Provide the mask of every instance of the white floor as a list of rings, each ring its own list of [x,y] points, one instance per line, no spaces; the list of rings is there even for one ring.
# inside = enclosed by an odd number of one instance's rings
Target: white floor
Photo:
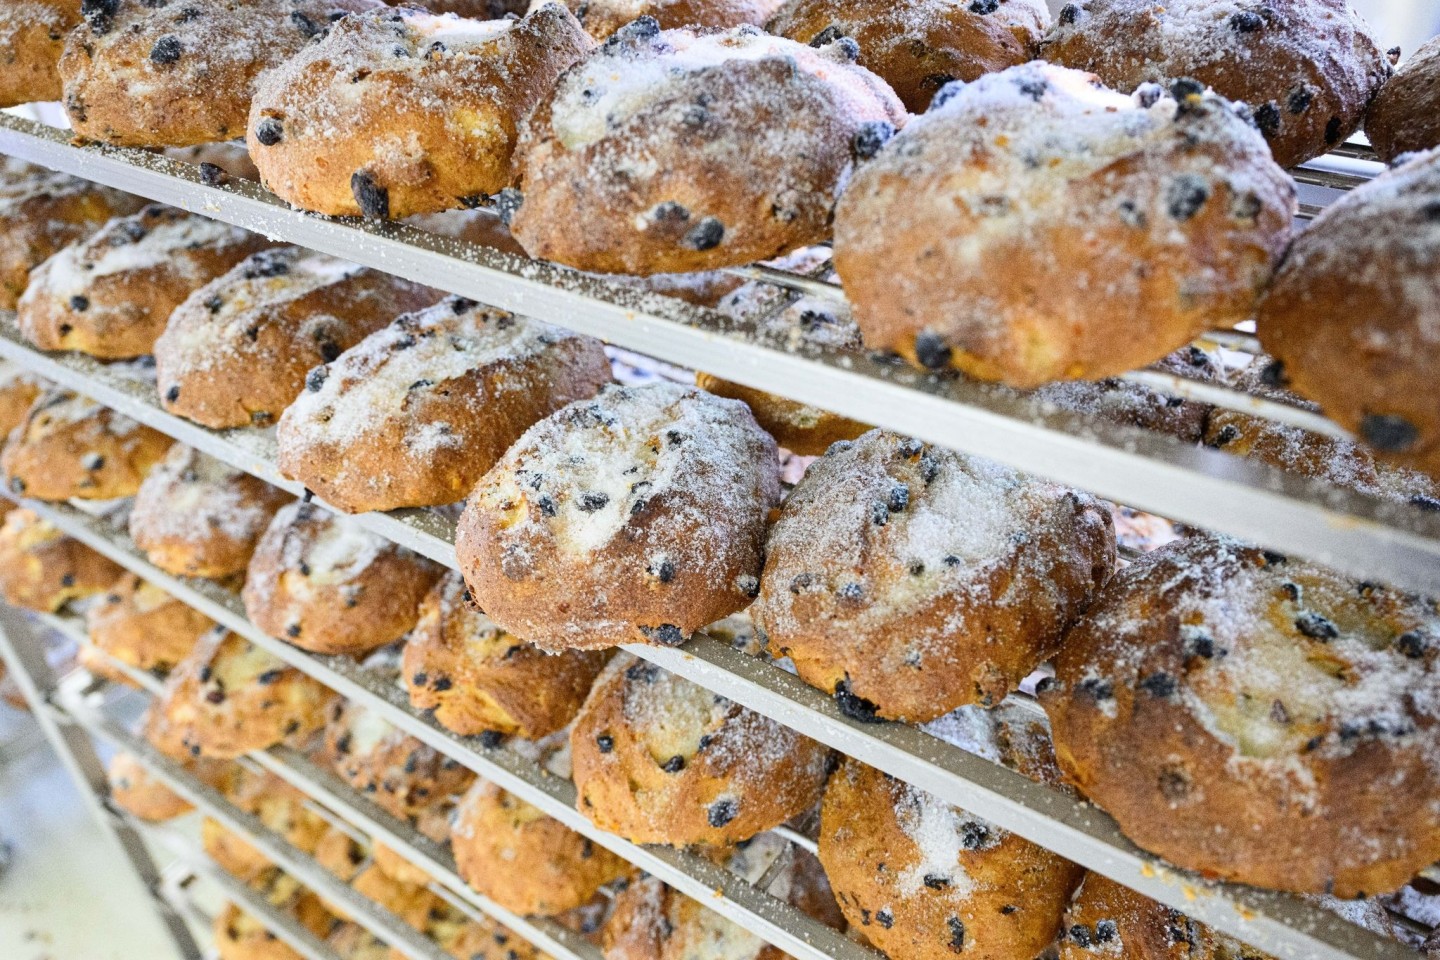
[[[154,913],[151,902],[111,838],[88,814],[75,787],[28,717],[0,703],[0,839],[8,843],[12,854],[9,867],[0,877],[0,957],[4,960],[174,960],[176,955]]]

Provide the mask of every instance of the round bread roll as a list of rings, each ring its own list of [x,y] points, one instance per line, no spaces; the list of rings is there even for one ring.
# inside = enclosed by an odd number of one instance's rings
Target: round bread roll
[[[325,214],[393,218],[474,205],[513,183],[512,159],[520,120],[548,92],[561,72],[583,56],[592,45],[575,18],[559,4],[543,4],[519,20],[476,21],[404,7],[352,16],[334,25],[326,36],[262,78],[250,111],[248,143],[267,187],[295,206]]]
[[[780,6],[783,0],[563,0],[591,36],[597,40],[604,40],[629,23],[643,16],[653,18],[661,29],[689,29],[697,31],[732,28],[748,24],[762,27]],[[534,0],[532,7],[537,6],[547,0]]]
[[[229,902],[216,916],[213,926],[214,946],[221,960],[303,960],[302,956],[284,943],[259,920]],[[317,937],[323,937],[330,933],[336,920],[316,895],[300,887],[297,880],[274,870],[252,883],[275,908],[295,917],[305,929]]]
[[[1440,739],[1440,726],[1429,706],[1440,693],[1440,613],[1433,604],[1371,584],[1354,582],[1317,566],[1223,539],[1197,535],[1148,554],[1116,575],[1088,613],[1069,633],[1055,661],[1057,676],[1040,694],[1053,723],[1057,755],[1067,774],[1087,797],[1109,812],[1133,841],[1183,867],[1224,879],[1295,892],[1331,892],[1340,897],[1393,890],[1440,854],[1440,813],[1428,801],[1440,786],[1432,755]]]
[[[854,64],[854,42],[844,40],[816,50],[750,26],[714,33],[660,29],[653,18],[641,17],[613,35],[602,48],[563,75],[551,96],[524,122],[518,154],[524,201],[513,215],[512,230],[529,254],[584,270],[639,274],[709,270],[772,257],[828,237],[834,200],[854,167],[857,152],[864,153],[905,121],[905,110],[882,80]],[[520,199],[508,197],[508,210]]]
[[[1358,434],[1381,457],[1440,477],[1440,403],[1432,386],[1436,380],[1436,357],[1440,355],[1440,150],[1433,150],[1389,171],[1326,208],[1296,240],[1258,311],[1257,332],[1266,349],[1283,363],[1283,373],[1296,392],[1319,403],[1327,415]]]
[[[1427,510],[1440,511],[1440,482],[1420,472],[1376,460],[1370,449],[1361,443],[1312,433],[1297,427],[1227,409],[1216,409],[1209,415],[1204,436],[1205,446],[1238,456],[1251,458],[1274,467],[1373,497],[1407,503]],[[1262,378],[1273,375],[1274,367],[1262,356],[1240,373],[1235,386],[1265,398],[1317,413],[1320,407],[1285,389],[1265,385]]]
[[[130,536],[153,564],[170,573],[190,577],[222,578],[245,572],[258,541],[276,513],[291,498],[287,493],[194,449],[177,443],[140,486],[128,520]]]
[[[1233,0],[1221,6],[1211,0],[1169,0],[1161,6],[1150,0],[1084,0],[1067,4],[1039,50],[1046,61],[1096,73],[1105,84],[1129,93],[1144,84],[1191,78],[1230,99],[1253,106],[1255,122],[1268,141],[1277,163],[1289,168],[1339,145],[1359,127],[1368,107],[1393,70],[1370,29],[1347,0]]]
[[[312,38],[332,28],[331,21],[348,13],[383,6],[378,0],[214,0],[198,6],[175,6],[143,0],[107,0],[83,3],[88,28],[71,32],[59,62],[66,112],[78,137],[126,146],[188,146],[241,136],[259,75],[298,54]]]
[[[427,917],[422,931],[448,955],[463,960],[546,960],[546,955],[538,951],[536,947],[490,919],[471,920],[468,915],[442,902]],[[407,956],[397,948],[392,948],[384,960],[408,960]]]
[[[1063,630],[1087,605],[1115,568],[1116,545],[1108,505],[1080,492],[1020,474],[1003,466],[876,430],[852,444],[845,441],[812,465],[785,504],[767,542],[767,562],[751,617],[767,637],[772,655],[790,657],[804,681],[835,695],[841,710],[855,718],[926,722],[967,704],[995,705],[1058,648]]]
[[[956,367],[974,377],[1029,388],[1058,379],[1095,379],[1116,375],[1159,359],[1208,329],[1246,321],[1289,240],[1296,188],[1270,158],[1262,138],[1230,104],[1188,82],[1176,83],[1173,100],[1152,86],[1129,98],[1096,86],[1090,75],[1036,62],[1004,71],[947,93],[857,173],[835,212],[835,261],[868,348],[895,351],[930,370]],[[1041,276],[1065,279],[1042,284],[1014,279]]]
[[[285,247],[256,254],[193,294],[176,309],[155,345],[158,391],[168,411],[213,428],[272,424],[304,388],[309,370],[332,360],[403,313],[430,305],[440,296],[430,288],[298,247]]]
[[[353,881],[367,861],[367,850],[347,832],[332,825],[315,845],[312,855],[318,864],[335,877],[348,884]]]
[[[115,754],[106,769],[110,798],[116,805],[144,821],[156,823],[176,818],[192,810],[192,805],[149,774],[148,770],[132,754],[121,752]]]
[[[574,718],[601,669],[609,659],[608,652],[574,650],[550,655],[500,629],[474,605],[459,573],[449,570],[421,604],[419,621],[403,649],[403,671],[412,707],[432,713],[443,726],[465,737],[489,732],[535,740],[564,728]]]
[[[407,633],[416,624],[419,604],[441,575],[442,567],[359,526],[353,519],[325,511],[307,503],[293,502],[279,510],[254,551],[242,595],[248,617],[260,629],[310,652],[362,654],[390,643]]]
[[[252,253],[270,245],[266,239],[233,226],[159,205],[149,205],[136,214],[114,219],[87,240],[66,247],[31,272],[29,284],[17,305],[19,328],[25,338],[44,350],[75,350],[105,359],[131,358],[151,353],[172,311],[194,291]]]
[[[17,178],[0,180],[0,309],[13,310],[26,287],[31,271],[63,248],[87,238],[113,217],[131,214],[141,207],[142,200],[68,175],[45,171]],[[16,4],[0,7],[0,34],[4,31],[3,20]],[[0,86],[4,83],[4,71],[0,69]]]
[[[0,437],[7,437],[11,431],[25,421],[34,403],[48,385],[46,381],[17,364],[0,360]]]
[[[1031,395],[1058,410],[1093,416],[1114,423],[1166,434],[1192,444],[1200,443],[1214,407],[1210,404],[1188,399],[1115,377],[1094,381],[1080,380],[1058,381],[1041,387]],[[1200,382],[1220,383],[1225,375],[1217,359],[1198,347],[1186,346],[1152,365],[1153,370]]]
[[[637,843],[735,845],[809,810],[818,801],[830,763],[830,750],[773,720],[626,653],[615,658],[598,679],[570,732],[577,808],[599,826]]]
[[[1440,35],[1420,47],[1381,89],[1369,111],[1365,125],[1366,134],[1380,158],[1388,162],[1406,153],[1426,150],[1440,146]]]
[[[173,670],[154,708],[173,731],[167,738],[171,744],[182,746],[193,755],[226,759],[271,746],[285,739],[318,731],[324,724],[326,706],[334,695],[321,684],[239,636],[218,627],[200,639],[192,653]]]
[[[326,751],[334,760],[336,771],[353,786],[396,817],[411,819],[432,807],[464,792],[474,780],[474,774],[458,762],[395,727],[373,710],[341,699],[331,706],[325,732]]]
[[[268,771],[254,772],[240,767],[242,771],[225,793],[226,799],[238,809],[257,818],[264,827],[303,853],[312,854],[330,830],[328,822],[308,808],[306,795]],[[245,840],[207,817],[202,824],[202,839],[207,855],[228,872],[247,882],[263,875],[272,865],[261,853]]]
[[[6,513],[0,532],[0,595],[11,605],[41,612],[54,612],[70,601],[104,592],[125,572],[118,565],[62,532],[29,510],[16,509]]]
[[[161,675],[166,674],[191,653],[200,637],[216,626],[213,621],[160,588],[133,574],[125,573],[86,612],[87,632],[90,642],[106,654],[139,670]]]
[[[1066,913],[1058,946],[1060,960],[1094,960],[1097,954],[1122,960],[1169,960],[1180,957],[1190,960],[1274,960],[1269,955],[1232,939],[1180,913],[1095,873],[1087,873]]]
[[[760,429],[743,405],[663,381],[641,387],[608,386],[593,400],[571,404],[528,430],[475,488],[460,521],[456,542],[460,568],[477,603],[503,628],[547,651],[606,648],[633,641],[678,646],[699,628],[743,608],[757,587],[767,515],[780,498],[775,441]]]
[[[923,960],[946,960],[964,952],[998,960],[1030,960],[1055,940],[1065,907],[1085,871],[1055,854],[855,760],[847,759],[829,782],[822,805],[819,856],[844,914],[877,947],[890,955]]]
[[[392,878],[373,864],[360,872],[351,885],[356,892],[368,898],[393,914],[408,926],[423,931],[430,914],[443,908],[444,903],[441,899],[424,887],[400,882]],[[340,916],[348,918],[348,913],[342,911]]]
[[[171,438],[111,409],[63,388],[51,387],[36,399],[22,424],[13,430],[0,455],[0,467],[12,492],[40,500],[59,501],[71,498],[105,500],[135,495],[151,468],[163,459],[173,443]]]
[[[600,888],[631,873],[630,864],[525,802],[484,781],[477,781],[461,802],[451,836],[458,872],[473,889],[521,915],[554,915],[588,903]]]
[[[374,864],[394,880],[415,885],[425,885],[433,879],[428,873],[411,863],[395,850],[377,840],[372,840],[370,853]],[[448,839],[448,833],[440,838],[441,842]]]
[[[453,296],[424,311],[403,316],[341,355],[334,363],[310,371],[304,391],[280,419],[278,467],[336,507],[351,513],[453,503],[463,498],[528,427],[566,404],[593,396],[612,377],[609,362],[600,341]]]
[[[63,50],[66,35],[81,19],[80,4],[74,0],[9,0],[0,9],[0,49],[5,50],[4,63],[0,67],[0,108],[41,101],[57,101],[62,95],[61,80],[57,67]]]
[[[951,80],[974,81],[982,75],[1034,60],[1043,34],[1051,20],[1045,0],[999,0],[972,4],[947,0],[788,0],[767,26],[771,33],[816,46],[843,37],[851,37],[860,47],[859,63],[889,83],[910,112],[924,113],[936,92]]]

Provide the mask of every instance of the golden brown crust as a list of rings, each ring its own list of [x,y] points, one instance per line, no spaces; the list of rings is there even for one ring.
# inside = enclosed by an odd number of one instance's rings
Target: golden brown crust
[[[1184,398],[1116,377],[1097,381],[1079,380],[1061,381],[1043,386],[1030,395],[1060,410],[1097,417],[1111,422],[1166,434],[1192,444],[1198,443],[1203,439],[1213,407],[1207,403]],[[1225,373],[1214,357],[1196,346],[1185,346],[1152,365],[1155,370],[1195,381],[1219,383]]]
[[[890,955],[925,960],[949,960],[961,952],[993,960],[1030,960],[1054,940],[1063,911],[1084,870],[1048,851],[859,762],[847,759],[830,779],[821,808],[819,855],[845,916],[876,946]]]
[[[258,541],[276,512],[291,499],[289,494],[178,442],[141,485],[130,512],[128,526],[131,537],[153,565],[178,576],[221,578],[245,572]]]
[[[1097,954],[1117,960],[1274,960],[1269,955],[1240,943],[1180,913],[1095,873],[1087,873],[1066,913],[1058,946],[1060,960],[1094,960]]]
[[[732,845],[775,827],[811,808],[818,801],[830,759],[829,749],[776,722],[626,653],[615,658],[597,681],[571,730],[571,750],[578,809],[597,825],[638,843]]]
[[[46,388],[47,382],[20,367],[3,362],[0,366],[0,437],[8,437],[11,431],[25,420],[34,402]]]
[[[167,410],[213,428],[272,424],[303,389],[310,369],[332,360],[403,313],[430,305],[440,294],[418,284],[295,246],[259,252],[197,291],[175,310],[163,334],[156,340],[157,388]]]
[[[61,81],[57,66],[64,48],[66,34],[81,20],[79,3],[68,0],[12,0],[0,8],[0,76],[0,108],[34,102],[59,100],[61,96]]]
[[[1145,83],[1164,83],[1183,77],[1192,78],[1234,101],[1250,104],[1278,162],[1287,168],[1326,152],[1358,129],[1367,108],[1392,71],[1369,28],[1347,0],[1242,0],[1221,11],[1208,2],[1172,2],[1160,6],[1149,0],[1085,0],[1070,5],[1041,44],[1040,57],[1053,63],[1094,72],[1108,85],[1128,93]]]
[[[267,830],[278,835],[287,843],[306,854],[313,854],[331,830],[327,821],[308,808],[306,795],[267,771],[255,772],[242,769],[223,792],[230,803],[245,813],[255,816]],[[207,817],[202,824],[202,841],[207,855],[228,872],[247,883],[264,875],[274,865],[246,840]]]
[[[250,254],[271,245],[267,239],[240,229],[179,210],[152,204],[132,215],[113,219],[95,234],[60,251],[31,272],[28,286],[16,305],[20,329],[26,339],[45,350],[75,350],[106,359],[132,358],[151,353],[172,311],[194,291]]]
[[[1440,477],[1440,409],[1436,403],[1434,362],[1440,352],[1440,150],[1434,150],[1386,173],[1327,208],[1295,242],[1259,310],[1256,330],[1267,350],[1283,363],[1283,372],[1296,392],[1319,403],[1328,416],[1355,432],[1380,457]]]
[[[1177,83],[1178,103],[1153,88],[1128,98],[1094,86],[1087,74],[1035,62],[984,77],[934,105],[859,170],[835,211],[835,263],[869,348],[896,351],[928,369],[957,368],[975,377],[1025,388],[1060,379],[1099,379],[1146,365],[1181,347],[1203,331],[1248,319],[1289,239],[1296,188],[1270,157],[1265,143],[1229,103]]]
[[[242,596],[249,619],[258,627],[303,649],[319,653],[365,653],[398,639],[415,626],[421,601],[441,575],[442,567],[363,528],[347,517],[330,513],[307,503],[294,502],[278,511],[252,556]]]
[[[456,541],[460,568],[477,603],[501,626],[547,651],[606,648],[628,642],[683,643],[694,631],[745,606],[760,571],[765,521],[779,494],[776,447],[741,404],[668,383],[637,387],[608,386],[593,400],[574,403],[532,427],[476,486],[461,519]]]
[[[1388,162],[1405,153],[1426,150],[1440,146],[1440,37],[1435,37],[1420,47],[1382,88],[1372,104],[1365,123],[1366,134],[1381,159]]]
[[[254,917],[232,904],[227,904],[214,921],[214,944],[221,960],[303,960],[299,955]],[[293,916],[316,937],[323,937],[330,933],[337,920],[324,906],[316,895],[302,888],[293,878],[272,869],[249,884],[274,906]]]
[[[12,605],[43,612],[53,612],[72,600],[103,592],[125,572],[122,568],[78,541],[64,534],[29,510],[15,509],[6,514],[0,532],[0,594]]]
[[[83,240],[112,218],[133,213],[144,204],[140,199],[75,177],[44,171],[21,177],[0,180],[0,309],[14,309],[29,280],[30,272],[64,247]]]
[[[267,187],[295,206],[326,214],[397,218],[469,205],[512,184],[512,157],[520,120],[552,86],[560,73],[593,46],[574,17],[560,4],[544,4],[517,21],[473,21],[431,14],[410,6],[351,16],[331,27],[326,37],[263,76],[250,111],[247,140]]]
[[[121,808],[147,822],[162,822],[182,815],[193,809],[192,805],[150,775],[147,769],[132,755],[124,752],[115,754],[107,768],[110,799]]]
[[[1114,568],[1116,547],[1108,506],[1088,495],[1019,474],[995,463],[947,451],[878,430],[836,448],[812,466],[786,502],[768,540],[766,567],[751,615],[775,656],[790,656],[805,682],[836,695],[842,710],[856,717],[928,722],[966,704],[995,705],[1058,648],[1063,631],[1086,606]]]
[[[126,573],[88,609],[86,618],[89,641],[106,654],[139,670],[163,675],[190,654],[200,636],[215,626],[212,620],[137,575]]]
[[[642,16],[654,18],[661,29],[727,29],[748,24],[763,26],[783,0],[642,0],[638,3],[631,0],[562,0],[577,16],[587,33],[597,40],[605,40],[623,26]],[[544,0],[535,0],[536,5]]]
[[[534,741],[566,726],[574,717],[609,656],[608,652],[573,650],[551,655],[503,631],[474,605],[459,573],[450,570],[426,597],[420,608],[420,619],[404,647],[402,669],[412,706],[431,713],[452,732],[468,736],[493,731]]]
[[[160,697],[155,702],[154,712],[169,730],[163,748],[173,755],[180,747],[195,756],[229,758],[274,745],[283,739],[319,730],[324,723],[325,707],[334,695],[316,681],[240,637],[218,627],[198,642],[194,650],[171,674]]]
[[[1438,789],[1434,754],[1440,731],[1432,708],[1440,693],[1440,613],[1434,605],[1375,585],[1356,583],[1323,568],[1222,539],[1197,536],[1161,548],[1117,574],[1086,616],[1070,631],[1056,660],[1057,679],[1040,694],[1053,723],[1057,757],[1067,775],[1087,797],[1109,812],[1133,841],[1187,869],[1257,886],[1349,896],[1393,890],[1440,853],[1439,812],[1427,801]]]
[[[94,6],[84,27],[71,32],[59,62],[66,111],[78,137],[127,146],[185,146],[232,139],[242,135],[259,74],[300,52],[311,38],[327,28],[331,15],[379,7],[378,0],[214,0],[200,7],[155,6],[143,0],[120,0]]]
[[[859,63],[888,82],[911,112],[923,113],[940,87],[953,80],[971,82],[983,75],[1034,59],[1042,36],[1051,19],[1043,0],[1003,0],[995,6],[938,0],[788,0],[766,27],[771,32],[806,44],[845,35],[859,44]]]
[[[415,885],[425,885],[433,879],[428,873],[411,863],[400,854],[388,846],[378,841],[372,841],[371,856],[375,865],[394,880]]]
[[[801,456],[820,456],[835,442],[855,439],[872,428],[866,424],[774,394],[725,380],[700,371],[696,376],[696,385],[711,394],[745,403],[760,426],[774,437],[778,446]]]
[[[524,915],[554,915],[587,903],[602,886],[628,875],[633,868],[625,861],[519,799],[486,782],[478,781],[462,801],[451,837],[459,874],[475,889],[509,909]]]
[[[458,502],[532,424],[569,403],[589,397],[612,378],[609,362],[600,341],[453,296],[423,311],[402,316],[307,377],[305,389],[281,418],[278,434],[280,471],[301,482],[336,508],[352,513]]]
[[[391,877],[377,867],[372,865],[360,873],[351,884],[356,892],[372,900],[393,914],[409,926],[422,931],[432,910],[442,909],[443,901],[424,887],[400,882]]]
[[[333,759],[336,772],[374,802],[397,817],[412,819],[464,792],[475,779],[474,774],[455,760],[394,727],[372,710],[344,700],[337,700],[331,705],[325,731],[326,751]]]
[[[585,270],[643,275],[708,270],[769,258],[828,237],[832,205],[854,164],[852,145],[862,130],[877,134],[905,123],[904,108],[878,77],[850,63],[845,43],[815,50],[749,26],[702,35],[686,30],[658,31],[654,19],[643,18],[612,36],[601,49],[563,75],[551,96],[524,122],[518,154],[523,200],[511,226],[529,254]]]
[[[761,940],[744,928],[708,910],[695,900],[680,894],[653,877],[646,876],[633,880],[615,899],[614,909],[602,932],[605,960],[684,960],[689,957],[703,956],[712,960],[786,960],[787,954]]]
[[[59,501],[72,498],[106,500],[135,495],[151,468],[167,454],[173,439],[75,393],[54,386],[37,398],[22,424],[13,430],[0,455],[0,464],[11,492],[42,500]]]

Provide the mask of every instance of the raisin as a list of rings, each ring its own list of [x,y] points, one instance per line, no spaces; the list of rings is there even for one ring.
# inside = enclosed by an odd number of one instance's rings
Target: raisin
[[[1060,25],[1065,26],[1072,25],[1078,21],[1081,11],[1080,7],[1074,3],[1068,3],[1063,6],[1058,15],[1058,21]]]
[[[602,754],[607,754],[613,751],[614,745],[614,741],[612,736],[608,734],[601,734],[596,737],[596,743],[597,747]]]
[[[964,849],[969,850],[977,850],[982,848],[990,841],[991,835],[989,829],[983,824],[973,821],[966,821],[961,827],[961,842]]]
[[[1313,92],[1307,87],[1302,86],[1292,91],[1287,101],[1288,109],[1292,115],[1299,115],[1309,108],[1314,98]]]
[[[884,146],[896,133],[895,127],[886,120],[868,121],[861,125],[852,138],[852,153],[857,160],[869,160],[876,156]]]
[[[826,27],[812,38],[809,42],[809,46],[813,48],[819,48],[834,42],[845,35],[841,27],[833,24]]]
[[[650,627],[640,626],[640,631],[649,641],[664,646],[673,647],[682,645],[688,638],[678,626],[671,624],[662,624],[657,627]]]
[[[934,94],[928,107],[927,112],[939,109],[959,95],[964,89],[966,85],[963,81],[955,80],[944,85]]]
[[[849,678],[836,682],[834,690],[834,698],[841,713],[850,719],[866,723],[877,723],[883,720],[878,715],[879,706],[851,692]]]
[[[1403,633],[1396,638],[1395,644],[1405,656],[1411,659],[1420,659],[1425,656],[1428,646],[1424,638],[1418,633],[1412,631]]]
[[[70,298],[69,304],[72,311],[77,312],[85,312],[90,307],[90,302],[88,298],[82,295],[75,295]]]
[[[201,183],[207,186],[218,186],[228,181],[229,175],[225,170],[213,163],[207,161],[199,164],[198,170]]]
[[[1297,617],[1294,623],[1297,630],[1307,637],[1325,642],[1339,637],[1339,631],[1328,619],[1318,613],[1306,612]]]
[[[499,731],[493,730],[484,730],[479,735],[479,741],[482,747],[489,749],[493,749],[499,746],[503,742],[504,736]]]
[[[300,11],[292,11],[290,17],[291,21],[306,39],[313,38],[322,32],[322,28],[310,18]]]
[[[1114,699],[1114,690],[1113,685],[1110,681],[1099,678],[1087,678],[1077,685],[1077,692],[1085,695],[1098,702]]]
[[[1210,189],[1208,182],[1198,175],[1184,174],[1171,181],[1166,192],[1167,211],[1173,219],[1183,222],[1192,219],[1201,209],[1209,199]]]
[[[965,927],[962,921],[957,917],[952,916],[947,918],[947,923],[950,933],[949,946],[953,951],[958,953],[963,950],[965,942]]]
[[[578,503],[578,509],[587,513],[598,511],[606,506],[609,502],[609,496],[604,492],[584,492],[580,497]]]
[[[711,804],[707,812],[707,818],[710,825],[715,828],[721,828],[733,821],[738,814],[738,802],[728,798],[722,798]]]
[[[1241,34],[1252,33],[1263,28],[1265,21],[1259,14],[1251,11],[1241,11],[1234,14],[1229,21],[1232,29]]]
[[[661,768],[664,772],[674,774],[682,771],[686,766],[684,756],[676,755],[671,757],[662,764]]]
[[[1273,101],[1269,101],[1255,108],[1253,115],[1254,122],[1263,135],[1270,139],[1278,135],[1281,119],[1281,115],[1278,105]]]
[[[375,219],[389,219],[390,206],[388,189],[378,184],[370,173],[363,171],[356,171],[351,178],[351,190],[363,217]]]
[[[1409,421],[1397,415],[1368,414],[1362,419],[1361,432],[1367,442],[1378,449],[1387,452],[1403,452],[1414,446],[1419,437],[1419,430]]]
[[[682,242],[686,247],[699,251],[706,251],[719,246],[723,239],[725,232],[724,224],[715,217],[705,217],[686,233]]]
[[[894,922],[894,918],[892,913],[884,908],[875,913],[874,918],[875,922],[885,929],[892,929]]]
[[[504,188],[494,198],[495,209],[503,224],[510,226],[515,215],[520,209],[523,203],[523,194],[517,188]]]
[[[1000,4],[999,0],[972,0],[967,9],[972,13],[979,15],[989,15],[999,9]]]
[[[1168,698],[1175,693],[1177,685],[1175,679],[1167,673],[1157,672],[1142,679],[1140,685],[1145,691],[1158,698]]]
[[[318,366],[311,369],[306,378],[305,385],[308,391],[313,392],[319,392],[322,388],[328,378],[328,368],[324,366]]]
[[[281,142],[283,138],[283,125],[278,119],[271,117],[262,118],[255,128],[255,136],[257,141],[264,146],[273,146]]]
[[[951,885],[951,878],[932,874],[928,874],[923,877],[923,882],[926,887],[933,890],[943,890],[947,888]]]
[[[154,64],[165,65],[173,64],[179,60],[183,50],[180,40],[172,35],[161,36],[155,43],[149,54],[149,58]]]
[[[932,370],[947,369],[950,365],[953,351],[939,334],[929,331],[923,331],[916,336],[914,348],[917,361],[923,366]]]

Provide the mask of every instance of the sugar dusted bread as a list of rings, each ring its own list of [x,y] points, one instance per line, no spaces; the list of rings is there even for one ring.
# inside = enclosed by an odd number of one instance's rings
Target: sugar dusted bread
[[[106,591],[124,572],[117,564],[67,535],[28,509],[14,509],[6,513],[0,531],[0,594],[10,605],[40,612],[55,612],[68,602]]]
[[[214,622],[160,588],[128,572],[119,578],[86,612],[86,627],[89,640],[98,650],[141,671],[164,675],[189,655],[202,635],[214,627]]]
[[[474,599],[498,625],[545,650],[598,649],[633,641],[677,645],[702,626],[743,608],[758,586],[766,517],[780,495],[775,441],[759,429],[743,405],[667,382],[639,387],[608,386],[595,399],[573,403],[528,430],[475,488],[462,517],[456,540],[460,566]]]
[[[662,29],[686,28],[696,30],[724,29],[746,25],[762,26],[780,5],[781,0],[637,0],[565,0],[566,5],[573,11],[586,31],[597,40],[604,40],[626,25],[642,16],[652,17]],[[535,0],[533,7],[544,1]]]
[[[177,307],[155,345],[158,391],[167,410],[213,428],[271,425],[302,391],[309,371],[334,359],[402,314],[428,306],[441,296],[430,288],[335,258],[292,246],[253,255],[196,292]]]
[[[609,363],[600,341],[453,296],[425,310],[403,316],[308,375],[304,390],[281,418],[278,432],[280,469],[339,509],[355,512],[452,503],[461,500],[527,428],[566,404],[589,397],[612,378]]]
[[[1034,61],[949,89],[856,173],[835,211],[835,262],[868,348],[895,351],[929,370],[956,368],[974,377],[1028,389],[1059,379],[1100,379],[1157,361],[1203,332],[1248,320],[1289,241],[1296,191],[1240,109],[1191,82],[1177,82],[1168,95],[1155,86],[1126,97],[1097,85],[1091,75]]]
[[[0,65],[0,108],[35,102],[59,100],[61,96],[61,79],[57,68],[68,32],[80,21],[80,3],[69,0],[10,0],[0,7],[0,48],[5,50],[5,62]]]
[[[1408,152],[1421,151],[1440,147],[1440,35],[1420,47],[1404,62],[1394,76],[1381,89],[1370,109],[1365,122],[1365,132],[1381,159],[1390,162]]]
[[[354,787],[397,818],[412,819],[438,804],[454,805],[452,798],[467,791],[475,778],[473,773],[451,758],[393,726],[374,710],[349,701],[337,700],[331,705],[325,731],[325,750],[333,760],[336,772]]]

